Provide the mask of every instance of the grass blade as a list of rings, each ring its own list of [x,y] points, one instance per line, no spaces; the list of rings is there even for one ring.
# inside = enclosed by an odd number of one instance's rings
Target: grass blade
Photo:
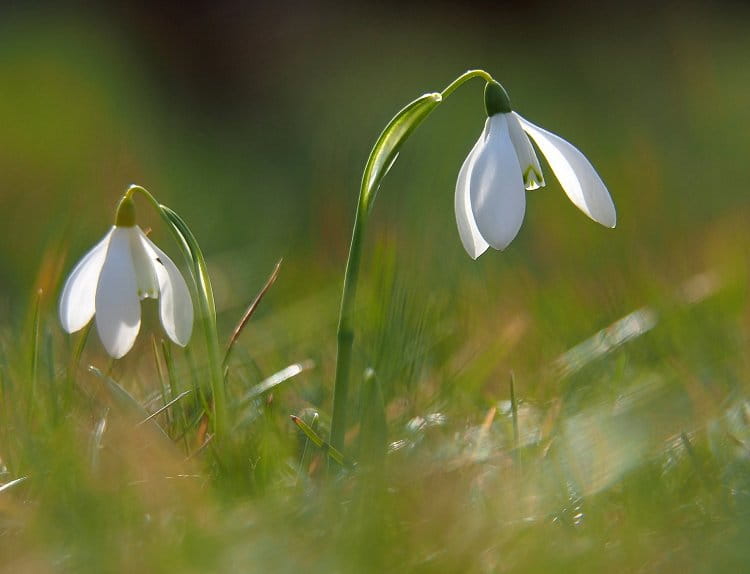
[[[4,492],[20,484],[29,478],[25,476],[10,481],[4,484],[0,485],[0,493]]]
[[[189,389],[179,394],[179,395],[157,410],[136,425],[137,426],[143,425],[171,407],[184,397],[191,393],[193,390]]]
[[[325,452],[333,460],[342,466],[351,467],[354,465],[347,461],[341,452],[322,439],[312,428],[299,417],[295,415],[290,415],[290,417],[297,426],[308,438],[314,445]]]
[[[89,366],[89,371],[105,382],[105,386],[114,405],[125,415],[141,420],[149,418],[149,414],[139,402],[126,390],[117,382],[97,368],[93,366]],[[162,427],[151,419],[150,423],[162,436],[171,442],[171,440]]]
[[[276,264],[273,271],[260,291],[250,304],[235,328],[230,338],[226,348],[223,360],[223,365],[225,376],[227,367],[233,348],[245,326],[256,310],[260,302],[270,288],[276,282],[283,259],[280,259]]]
[[[239,401],[240,405],[246,403],[276,386],[290,379],[307,370],[314,368],[314,362],[310,360],[295,363],[268,377],[264,380],[251,388]]]

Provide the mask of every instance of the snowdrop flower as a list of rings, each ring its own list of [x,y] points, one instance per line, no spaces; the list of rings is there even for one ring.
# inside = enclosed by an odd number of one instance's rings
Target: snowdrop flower
[[[100,242],[83,257],[73,270],[66,282],[60,300],[60,318],[63,328],[70,333],[80,330],[95,316],[99,336],[108,354],[115,358],[122,358],[132,347],[140,328],[141,318],[140,299],[159,298],[159,312],[162,325],[169,339],[184,347],[190,339],[194,312],[189,290],[183,277],[171,259],[151,242],[135,222],[134,201],[126,195],[119,204],[115,224]]]
[[[464,162],[458,177],[455,196],[455,211],[460,236],[467,253],[475,259],[490,246],[499,250],[505,249],[516,236],[521,226],[525,211],[525,190],[533,190],[545,185],[539,162],[528,136],[532,138],[546,158],[570,200],[589,217],[603,225],[612,228],[616,226],[616,213],[614,205],[605,185],[586,157],[567,141],[529,122],[512,110],[507,93],[498,82],[489,82],[485,89],[485,103],[488,117],[483,132]]]

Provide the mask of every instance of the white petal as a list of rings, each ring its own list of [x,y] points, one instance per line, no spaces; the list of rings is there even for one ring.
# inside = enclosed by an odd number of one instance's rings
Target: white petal
[[[153,258],[150,251],[145,249],[141,237],[146,237],[138,225],[128,228],[131,252],[137,285],[137,292],[140,299],[149,298],[157,298],[159,293],[159,282],[153,264]]]
[[[473,162],[477,152],[484,140],[488,128],[488,124],[465,160],[458,175],[455,194],[455,214],[460,237],[463,245],[468,254],[474,259],[486,251],[489,245],[482,237],[477,227],[471,207],[469,188],[469,176],[473,166]]]
[[[141,232],[141,240],[145,249],[151,253],[153,263],[153,267],[159,282],[160,298],[160,318],[164,329],[170,339],[179,345],[184,346],[189,342],[192,330],[194,315],[193,305],[188,287],[181,273],[171,259]]]
[[[525,191],[522,176],[515,149],[510,139],[506,114],[496,114],[489,119],[489,132],[482,146],[477,150],[469,178],[471,205],[479,233],[495,249],[504,250],[516,236],[521,226],[525,211]]]
[[[132,347],[140,327],[140,304],[137,292],[137,281],[132,257],[130,236],[132,228],[116,227],[113,231],[96,290],[96,325],[101,340],[108,353],[115,358],[123,357]]]
[[[524,129],[534,140],[545,156],[567,195],[574,204],[592,219],[608,227],[614,228],[616,224],[616,210],[608,191],[602,180],[588,160],[580,151],[567,141],[552,133],[529,122],[517,114],[515,114]]]
[[[516,151],[526,190],[534,190],[544,186],[545,183],[539,161],[531,143],[521,127],[517,114],[513,113],[507,115],[508,126],[510,137]]]
[[[98,244],[91,249],[77,264],[71,273],[66,282],[61,295],[59,313],[62,326],[69,334],[75,332],[87,325],[95,313],[95,295],[100,274],[114,226]]]

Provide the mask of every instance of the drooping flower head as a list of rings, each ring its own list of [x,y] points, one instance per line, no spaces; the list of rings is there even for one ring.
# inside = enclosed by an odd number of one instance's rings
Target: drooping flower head
[[[492,81],[485,86],[485,105],[488,116],[482,133],[464,162],[458,176],[455,197],[456,220],[463,245],[470,256],[475,259],[489,247],[504,250],[516,236],[522,224],[525,212],[525,191],[536,189],[545,185],[539,161],[528,136],[532,138],[544,155],[568,197],[575,205],[593,220],[612,228],[616,226],[616,211],[606,186],[585,156],[567,141],[529,122],[512,110],[507,93],[499,83]]]
[[[134,202],[127,193],[118,206],[115,224],[100,242],[83,257],[70,274],[63,289],[59,308],[61,324],[67,332],[72,333],[82,329],[95,316],[97,330],[108,355],[119,359],[132,348],[140,328],[141,318],[140,300],[147,298],[159,298],[159,318],[168,337],[178,345],[185,346],[191,337],[194,312],[189,290],[183,277],[173,261],[150,240],[135,222]]]

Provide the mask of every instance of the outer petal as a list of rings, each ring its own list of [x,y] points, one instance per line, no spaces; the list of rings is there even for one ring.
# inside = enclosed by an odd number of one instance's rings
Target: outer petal
[[[160,318],[164,329],[170,339],[179,345],[184,346],[188,343],[191,335],[194,317],[194,310],[189,290],[182,275],[172,260],[140,231],[140,238],[144,248],[150,253],[153,263],[153,267],[159,282],[160,296]]]
[[[115,358],[121,358],[131,349],[140,328],[140,304],[137,292],[138,287],[132,258],[130,234],[134,228],[116,227],[113,231],[104,263],[102,268],[96,293],[96,325],[101,340],[108,353]]]
[[[469,184],[471,205],[479,233],[493,248],[501,250],[507,247],[517,234],[521,226],[525,211],[525,191],[521,171],[515,149],[509,136],[507,114],[497,114],[489,118],[489,132],[483,144],[476,154],[469,177]]]
[[[526,190],[533,190],[546,186],[539,161],[531,143],[521,127],[517,114],[512,113],[507,115],[508,126],[510,137],[516,151]]]
[[[76,332],[88,324],[95,312],[95,297],[98,281],[114,226],[98,244],[93,247],[77,264],[71,273],[66,282],[61,295],[59,313],[62,326],[64,330],[70,333]]]
[[[465,160],[458,175],[455,194],[455,213],[459,234],[463,245],[468,254],[474,259],[486,251],[489,245],[482,237],[478,230],[471,206],[469,187],[469,178],[477,152],[484,142],[489,126],[489,118],[484,130]]]
[[[616,224],[616,210],[608,191],[602,180],[586,157],[576,148],[564,139],[529,122],[517,114],[515,114],[524,130],[532,137],[545,156],[567,195],[574,204],[592,219],[612,229]]]

